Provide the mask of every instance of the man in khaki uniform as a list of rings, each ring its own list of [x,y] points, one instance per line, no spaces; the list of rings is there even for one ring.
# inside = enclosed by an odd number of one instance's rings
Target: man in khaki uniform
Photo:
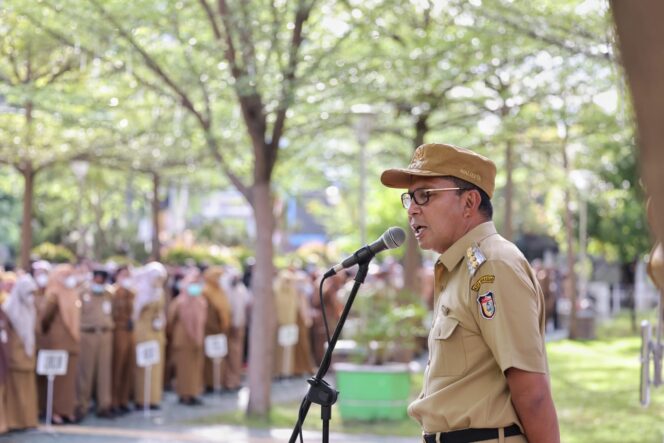
[[[94,270],[92,284],[81,293],[81,346],[78,373],[78,400],[80,411],[83,416],[87,413],[93,390],[96,394],[96,409],[98,417],[107,418],[112,418],[111,408],[112,400],[111,390],[112,380],[113,325],[112,308],[112,294],[106,284],[108,273],[103,270]]]
[[[408,413],[422,425],[424,442],[519,442],[544,443],[560,441],[557,419],[550,389],[544,339],[544,299],[535,276],[527,261],[515,246],[497,234],[492,218],[491,197],[493,193],[496,167],[489,159],[462,148],[440,144],[426,144],[418,147],[408,168],[385,170],[380,179],[388,187],[409,189],[401,197],[408,214],[409,223],[421,248],[441,253],[434,270],[434,320],[429,337],[430,358],[425,371],[422,394],[409,406]]]

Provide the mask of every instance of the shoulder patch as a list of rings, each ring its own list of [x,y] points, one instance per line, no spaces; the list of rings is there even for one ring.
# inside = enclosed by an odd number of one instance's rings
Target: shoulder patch
[[[486,258],[480,249],[476,242],[466,250],[466,262],[468,269],[470,275],[473,276],[477,270],[486,260]]]
[[[483,283],[493,283],[495,280],[495,276],[490,274],[486,275],[484,275],[479,278],[470,288],[474,291],[479,291],[480,288]]]
[[[496,310],[495,302],[493,293],[490,291],[482,295],[479,295],[477,299],[482,317],[486,319],[491,319],[495,316]]]

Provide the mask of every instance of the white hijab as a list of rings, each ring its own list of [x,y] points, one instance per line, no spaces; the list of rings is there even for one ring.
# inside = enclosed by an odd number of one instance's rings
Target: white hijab
[[[164,294],[163,289],[163,285],[167,277],[167,272],[165,267],[159,262],[150,262],[142,267],[132,270],[129,283],[136,296],[134,303],[132,318],[136,321],[140,316],[140,314],[144,307],[150,304],[161,300]]]
[[[34,303],[34,292],[39,288],[31,275],[26,274],[19,277],[9,296],[2,307],[18,336],[21,340],[27,356],[32,357],[35,351],[36,317],[36,309]]]

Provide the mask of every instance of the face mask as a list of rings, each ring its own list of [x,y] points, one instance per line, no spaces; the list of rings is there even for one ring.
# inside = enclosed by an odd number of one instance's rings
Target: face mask
[[[198,283],[192,283],[187,286],[187,293],[191,296],[200,296],[202,292],[202,285]]]
[[[48,281],[48,275],[44,274],[40,274],[36,276],[35,280],[37,284],[40,288],[44,288],[47,285]]]
[[[72,289],[76,287],[77,285],[77,280],[75,276],[70,276],[65,279],[65,286],[70,289]]]
[[[122,287],[126,289],[131,289],[131,282],[127,279],[125,279],[120,282],[121,287]]]
[[[92,292],[98,294],[103,292],[104,290],[104,284],[94,283],[91,285],[91,288]]]

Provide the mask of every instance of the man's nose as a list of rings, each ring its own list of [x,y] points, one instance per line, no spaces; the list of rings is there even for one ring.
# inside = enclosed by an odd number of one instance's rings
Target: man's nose
[[[407,210],[408,215],[410,215],[417,214],[421,212],[421,208],[420,207],[412,198],[408,209]]]

